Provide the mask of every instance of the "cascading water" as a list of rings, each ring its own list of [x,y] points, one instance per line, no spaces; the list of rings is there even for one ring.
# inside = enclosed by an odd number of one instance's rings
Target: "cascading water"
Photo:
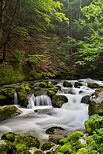
[[[79,81],[83,84],[79,88],[75,88],[74,85],[74,83],[78,81],[69,81],[68,82],[72,83],[72,87],[64,87],[63,85],[63,81],[62,81],[57,85],[61,87],[61,90],[56,94],[60,95],[64,95],[68,98],[68,102],[64,104],[63,104],[61,108],[53,108],[51,105],[51,99],[46,95],[39,96],[35,97],[33,93],[28,99],[28,108],[20,108],[20,109],[22,112],[23,113],[14,118],[5,120],[0,123],[1,124],[0,129],[0,133],[3,134],[3,133],[11,130],[12,131],[16,133],[22,134],[26,134],[36,136],[42,138],[48,138],[48,135],[45,133],[46,129],[50,128],[51,127],[56,126],[64,128],[66,130],[73,131],[77,129],[84,129],[84,120],[85,122],[88,118],[88,105],[83,103],[81,103],[81,100],[84,96],[89,95],[89,96],[95,91],[88,87],[87,88],[87,84],[88,80],[81,80]],[[38,109],[49,109],[51,113],[52,114],[49,114],[45,112],[41,113],[35,112],[35,108],[38,107]],[[92,80],[90,81],[89,79],[89,82],[92,82]],[[4,129],[4,132],[1,131]]]
[[[28,105],[27,108],[30,108],[35,109],[36,106],[51,106],[51,100],[49,96],[45,95],[37,96],[35,97],[33,93],[30,97],[29,95],[28,101]]]
[[[16,90],[14,93],[14,104],[17,105],[18,103],[18,98]]]

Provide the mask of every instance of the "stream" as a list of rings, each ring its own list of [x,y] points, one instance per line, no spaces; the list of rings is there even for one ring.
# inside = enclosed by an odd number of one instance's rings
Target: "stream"
[[[22,112],[21,114],[15,117],[0,122],[0,137],[3,133],[11,131],[21,135],[25,135],[26,134],[30,135],[35,136],[42,139],[48,139],[49,135],[45,133],[48,128],[55,127],[60,127],[68,131],[80,130],[84,130],[84,122],[89,119],[88,118],[88,104],[86,104],[82,102],[81,101],[84,96],[90,96],[95,90],[92,89],[87,86],[87,83],[91,83],[94,82],[103,85],[103,82],[90,79],[82,79],[78,80],[66,80],[72,84],[72,87],[64,87],[63,85],[63,81],[65,80],[60,80],[56,86],[60,86],[61,88],[62,89],[57,92],[57,95],[64,95],[68,98],[68,102],[63,104],[60,108],[55,108],[52,106],[52,102],[49,96],[45,95],[37,96],[35,98],[34,94],[28,97],[28,104],[27,108],[23,108],[20,106],[18,104],[17,94],[15,92],[14,97],[14,103]],[[78,87],[79,88],[74,87],[74,82],[78,82],[82,83],[82,86]],[[43,111],[45,112],[40,112]]]

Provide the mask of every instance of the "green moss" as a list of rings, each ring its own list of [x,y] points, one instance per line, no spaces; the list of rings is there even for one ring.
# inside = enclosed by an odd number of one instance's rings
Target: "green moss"
[[[20,109],[19,111],[15,106],[10,105],[5,107],[1,109],[0,110],[0,120],[3,120],[12,116],[17,115],[20,113]]]
[[[15,134],[11,132],[7,132],[9,133],[3,134],[4,135],[0,138],[2,139],[9,140],[7,141],[14,142],[15,138]]]
[[[30,136],[26,136],[22,137],[24,136],[17,136],[19,135],[15,136],[15,140],[14,143],[15,145],[21,143],[25,145],[26,145],[26,147],[30,148],[31,147],[35,147],[39,148],[40,144],[39,140],[35,137]]]
[[[42,79],[42,74],[38,73],[33,73],[35,74],[32,74],[33,79],[37,80]]]
[[[84,121],[86,122],[84,123],[86,128],[86,132],[90,133],[91,135],[94,130],[95,132],[95,130],[100,128],[103,127],[103,116],[99,116],[98,114],[95,114],[91,116],[90,117],[88,121]]]
[[[88,154],[88,150],[84,148],[81,148],[81,150],[80,148],[76,154]]]
[[[6,63],[4,63],[3,66],[0,67],[0,85],[8,84],[20,82],[27,79],[27,76],[24,72],[22,66],[15,67],[13,68],[14,67],[10,65],[12,64]]]
[[[66,96],[62,95],[54,95],[52,98],[52,105],[55,107],[61,107],[64,103],[68,102],[68,100]]]
[[[74,142],[84,135],[84,133],[80,131],[76,131],[72,133],[68,136],[67,140],[68,138],[68,141],[73,141]]]
[[[59,152],[70,154],[74,151],[72,151],[72,146],[68,143],[65,144],[58,149]]]
[[[43,144],[41,148],[43,151],[48,150],[54,145],[54,144],[50,142],[47,142]]]
[[[21,143],[20,143],[16,145],[15,144],[16,151],[19,152],[23,151],[23,150],[27,149],[26,145]]]
[[[93,88],[100,88],[100,86],[96,83],[88,83],[88,87]]]
[[[31,84],[25,81],[23,82],[17,87],[17,91],[26,91],[27,93],[30,92],[31,88],[32,88]]]

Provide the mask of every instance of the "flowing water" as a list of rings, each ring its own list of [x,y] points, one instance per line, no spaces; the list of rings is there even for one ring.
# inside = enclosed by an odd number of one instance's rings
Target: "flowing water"
[[[88,104],[85,104],[81,101],[83,97],[88,95],[89,96],[95,91],[88,87],[87,88],[87,83],[90,82],[94,82],[103,85],[102,81],[97,81],[89,79],[82,79],[78,81],[82,83],[83,84],[79,88],[75,88],[74,86],[75,80],[67,81],[71,83],[72,83],[72,87],[64,87],[63,85],[63,81],[60,81],[57,85],[61,87],[61,90],[56,93],[60,95],[64,95],[67,97],[68,101],[67,103],[63,104],[61,108],[53,108],[52,106],[51,99],[46,95],[37,96],[35,97],[33,93],[31,96],[28,96],[28,104],[27,108],[22,108],[18,105],[16,105],[22,112],[21,114],[16,117],[2,121],[0,127],[0,135],[4,134],[3,133],[12,131],[16,133],[18,133],[22,135],[26,134],[36,136],[40,138],[48,139],[48,135],[45,133],[46,129],[56,126],[61,127],[68,131],[73,131],[78,129],[80,130],[84,129],[84,121],[88,120]],[[14,103],[17,104],[17,95],[15,92],[14,97]],[[45,112],[40,112],[43,111]]]

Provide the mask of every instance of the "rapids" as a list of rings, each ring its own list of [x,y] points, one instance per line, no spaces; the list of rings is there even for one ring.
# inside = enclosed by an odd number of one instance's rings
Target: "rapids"
[[[34,94],[28,97],[28,103],[29,103],[27,108],[23,108],[18,105],[17,102],[18,102],[16,92],[14,95],[14,103],[22,112],[21,114],[17,116],[10,119],[5,120],[1,122],[0,123],[0,137],[3,133],[7,132],[11,132],[10,131],[23,135],[27,134],[30,135],[38,137],[44,139],[48,139],[48,134],[45,133],[46,129],[47,129],[54,126],[58,126],[63,128],[68,131],[73,131],[78,129],[81,130],[85,129],[84,126],[84,122],[89,119],[88,118],[88,104],[85,104],[81,102],[81,100],[84,96],[89,95],[89,96],[96,90],[90,89],[92,88],[87,87],[87,83],[92,82],[99,83],[97,84],[103,85],[103,82],[90,79],[80,79],[82,80],[77,80],[83,84],[78,88],[74,88],[74,83],[78,81],[76,80],[68,80],[68,82],[72,83],[72,87],[64,87],[63,84],[63,80],[56,85],[61,87],[61,90],[56,93],[60,95],[64,95],[67,97],[68,101],[67,103],[63,104],[61,108],[54,108],[52,105],[51,99],[46,95],[39,96],[35,97]],[[48,112],[35,112],[39,109],[39,110],[50,111]]]

